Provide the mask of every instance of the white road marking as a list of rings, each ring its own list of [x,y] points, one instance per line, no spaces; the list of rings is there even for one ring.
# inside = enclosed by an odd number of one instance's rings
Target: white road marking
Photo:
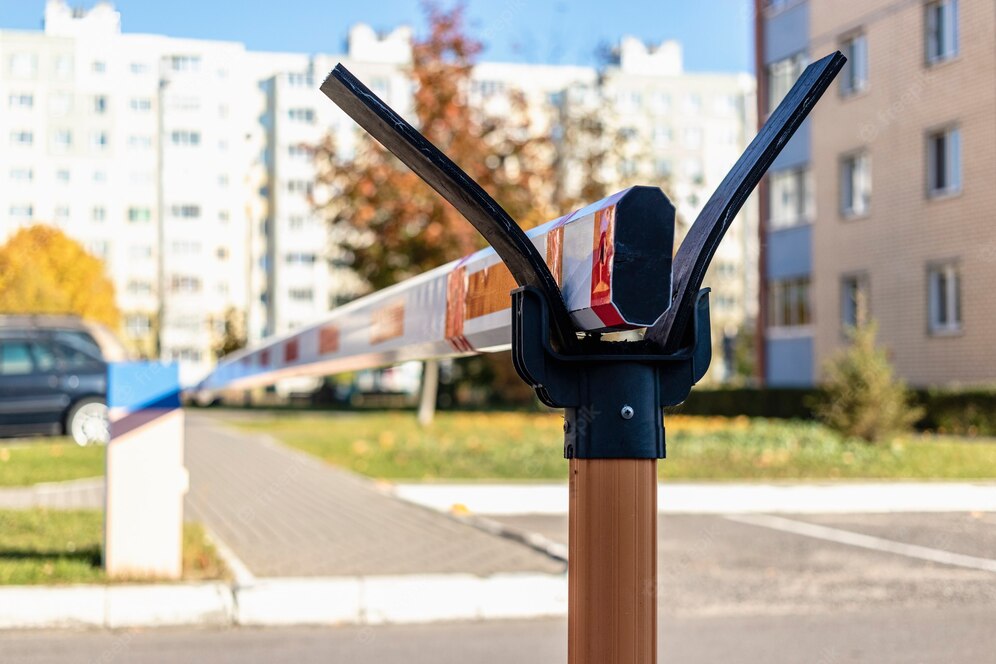
[[[917,559],[953,566],[992,572],[996,573],[996,560],[966,555],[862,534],[835,528],[813,524],[777,516],[756,514],[752,515],[726,515],[726,519],[735,522],[762,527],[813,538],[878,551],[891,553]]]

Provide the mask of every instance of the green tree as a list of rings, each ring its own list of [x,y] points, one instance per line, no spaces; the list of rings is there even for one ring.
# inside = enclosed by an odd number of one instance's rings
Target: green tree
[[[56,228],[39,224],[17,230],[0,249],[0,313],[15,314],[71,314],[118,329],[120,322],[120,313],[116,304],[114,286],[106,273],[104,263],[86,251],[83,247]]]
[[[824,381],[822,394],[814,409],[818,417],[830,427],[846,435],[861,438],[869,442],[881,441],[910,429],[913,424],[922,417],[922,409],[911,406],[909,392],[904,382],[897,378],[885,350],[876,345],[877,325],[868,321],[849,330],[849,346],[827,361],[824,367]]]

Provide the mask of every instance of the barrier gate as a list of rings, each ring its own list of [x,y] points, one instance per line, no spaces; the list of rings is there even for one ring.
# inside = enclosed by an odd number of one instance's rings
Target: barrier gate
[[[333,310],[322,321],[225,357],[196,389],[203,392],[267,385],[288,376],[323,375],[410,360],[501,350],[511,345],[515,369],[547,406],[564,409],[564,455],[569,461],[569,661],[573,664],[648,664],[656,661],[656,518],[657,459],[665,458],[663,407],[680,403],[707,370],[711,357],[708,289],[702,288],[703,278],[718,245],[750,193],[847,60],[838,51],[808,66],[708,201],[672,259],[675,209],[661,189],[636,186],[526,232],[473,180],[340,64],[330,73],[320,90],[465,216],[492,247]],[[609,342],[600,338],[603,332],[646,327],[642,340]]]

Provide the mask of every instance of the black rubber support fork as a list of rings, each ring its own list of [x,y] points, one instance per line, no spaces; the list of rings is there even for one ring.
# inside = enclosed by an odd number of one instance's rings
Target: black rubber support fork
[[[539,252],[520,227],[500,205],[477,183],[344,67],[339,63],[321,85],[321,90],[347,114],[460,212],[488,242],[504,262],[519,286],[533,286],[544,294],[551,310],[551,324],[555,342],[562,352],[570,352],[578,347],[577,333],[556,281]]]
[[[722,238],[748,197],[777,156],[844,65],[846,58],[838,51],[819,60],[808,66],[707,202],[683,241],[674,258],[673,294],[671,306],[647,332],[646,337],[664,349],[665,353],[675,353],[686,343],[697,297],[706,271]]]

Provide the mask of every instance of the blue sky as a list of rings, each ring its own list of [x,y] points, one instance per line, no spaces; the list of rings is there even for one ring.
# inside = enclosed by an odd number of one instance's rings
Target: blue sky
[[[486,60],[565,64],[594,64],[599,45],[615,43],[621,35],[630,34],[652,42],[674,37],[683,43],[687,71],[752,71],[752,0],[641,0],[632,2],[583,0],[468,0],[471,29],[479,36],[486,36]],[[256,50],[340,53],[349,24],[364,21],[380,31],[407,22],[420,31],[424,26],[419,0],[372,0],[344,2],[340,0],[118,0],[114,3],[122,14],[123,31],[239,41]],[[45,0],[0,0],[0,28],[39,29]],[[70,0],[70,4],[91,6],[95,0]]]

